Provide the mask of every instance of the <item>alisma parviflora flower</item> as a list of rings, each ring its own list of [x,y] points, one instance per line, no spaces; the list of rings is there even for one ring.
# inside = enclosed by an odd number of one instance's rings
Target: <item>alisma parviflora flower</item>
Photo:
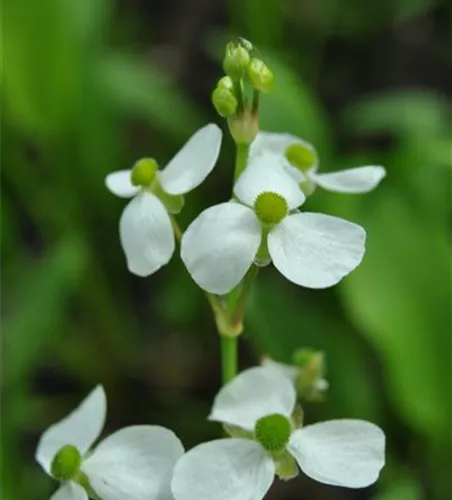
[[[266,153],[274,153],[287,160],[286,169],[303,187],[307,194],[311,194],[317,185],[329,191],[352,194],[365,193],[374,189],[385,176],[386,172],[383,166],[365,166],[334,172],[318,173],[318,167],[319,163],[317,154],[313,146],[306,141],[291,134],[266,132],[261,131],[257,135],[250,148],[250,160]]]
[[[368,422],[357,420],[336,420],[295,428],[291,418],[295,409],[296,393],[289,379],[276,370],[267,367],[258,367],[244,371],[219,391],[208,419],[241,429],[249,437],[220,439],[197,446],[184,455],[176,464],[172,484],[172,490],[176,500],[261,500],[270,488],[278,471],[278,465],[283,458],[286,463],[295,462],[305,474],[322,483],[352,488],[363,488],[375,482],[384,463],[385,437],[380,428]]]
[[[92,445],[98,438],[105,423],[106,411],[106,397],[102,387],[98,386],[89,395],[70,415],[52,426],[42,435],[37,448],[35,458],[46,472],[63,483],[50,500],[86,500],[94,493],[103,500],[167,500],[171,498],[170,483],[174,465],[184,452],[182,444],[172,431],[162,427],[145,425],[127,427],[112,434],[91,450]],[[55,474],[58,469],[61,474]]]
[[[163,170],[150,173],[149,185],[141,186],[132,184],[132,170],[123,170],[109,174],[106,179],[106,186],[112,193],[125,198],[134,197],[124,209],[120,221],[120,241],[126,256],[129,271],[136,275],[143,277],[149,276],[169,262],[175,249],[175,239],[166,201],[172,197],[185,194],[201,184],[214,167],[217,160],[221,144],[222,132],[216,124],[208,124],[194,134]]]
[[[194,280],[202,288],[214,294],[226,294],[238,284],[254,261],[259,262],[259,249],[264,247],[276,268],[289,280],[296,284],[310,288],[326,288],[334,285],[360,264],[364,254],[365,230],[359,226],[336,217],[313,213],[300,213],[296,210],[305,200],[305,196],[295,180],[285,171],[280,157],[273,154],[262,154],[255,158],[240,176],[234,188],[234,194],[240,202],[232,201],[211,207],[202,212],[184,233],[181,245],[181,257]]]

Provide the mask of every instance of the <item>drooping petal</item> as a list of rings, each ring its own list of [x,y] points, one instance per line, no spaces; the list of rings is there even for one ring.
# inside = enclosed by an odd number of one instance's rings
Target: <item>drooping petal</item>
[[[334,420],[311,425],[303,428],[293,433],[288,448],[305,474],[318,481],[327,484],[352,488],[362,488],[368,486],[376,481],[385,462],[385,437],[383,431],[375,425],[368,422],[357,420]]]
[[[287,377],[273,368],[263,367],[255,367],[242,372],[220,390],[215,399],[209,420],[235,425],[250,431],[254,430],[255,424],[259,418],[272,414],[279,414],[290,417],[294,409],[296,401],[296,393],[293,385]]]
[[[210,123],[199,130],[194,134],[174,157],[160,174],[160,181],[163,188],[167,193],[175,195],[187,193],[202,183],[214,167],[218,157],[221,145],[222,135],[222,131],[217,125]]]
[[[252,207],[258,195],[264,192],[274,192],[283,196],[286,200],[290,210],[297,208],[305,201],[305,197],[303,193],[300,189],[296,180],[284,170],[284,159],[274,154],[267,153],[257,156],[242,173],[234,186],[234,193],[241,202]]]
[[[68,482],[60,487],[51,497],[50,500],[88,500],[88,496],[86,492],[83,487],[77,484],[72,482]]]
[[[368,192],[375,188],[386,175],[386,170],[381,166],[366,166],[362,167],[350,169],[341,171],[321,174],[312,174],[312,177],[317,184],[330,191],[355,194]]]
[[[172,491],[176,500],[262,500],[273,482],[275,469],[273,462],[261,445],[251,440],[230,438],[218,440],[202,444],[189,451],[180,459],[176,465],[172,482]]]
[[[36,460],[46,472],[50,474],[51,463],[57,452],[65,445],[72,445],[76,447],[83,456],[99,436],[105,423],[106,411],[106,397],[103,387],[99,385],[93,390],[75,410],[62,420],[48,428],[41,437],[35,455]]]
[[[266,153],[273,153],[279,155],[284,156],[288,147],[294,144],[300,144],[317,155],[313,146],[308,142],[291,134],[285,133],[278,133],[261,131],[257,135],[250,148],[249,155],[250,161],[256,157]],[[313,168],[317,168],[317,162]]]
[[[299,285],[314,289],[332,287],[359,265],[363,257],[365,249],[365,232],[363,228],[357,225],[336,217],[308,212],[290,215],[271,231],[268,237],[268,247],[270,255],[276,268],[290,281]]]
[[[170,218],[162,202],[155,196],[147,191],[143,191],[130,201],[124,210],[120,220],[120,240],[127,259],[127,265],[130,272],[138,276],[145,277],[152,274],[169,262],[175,248],[174,236]]]
[[[259,247],[261,238],[261,227],[252,210],[238,203],[226,202],[209,208],[202,212],[191,224],[184,233],[181,243],[181,257],[193,279],[200,287],[209,292],[221,295],[227,293],[239,283],[251,265]]]
[[[262,362],[262,366],[272,368],[277,370],[281,372],[285,376],[294,384],[296,380],[300,371],[299,367],[278,362],[275,361],[270,358],[264,358]]]
[[[174,465],[184,452],[182,444],[172,431],[158,426],[134,426],[125,428],[113,434],[100,443],[93,453],[82,465],[82,470],[88,477],[91,487],[102,500],[167,500],[171,499],[170,486]]]
[[[106,187],[114,194],[120,197],[125,198],[129,198],[134,196],[138,193],[141,188],[138,186],[134,186],[131,182],[131,170],[122,170],[108,174],[105,180]]]

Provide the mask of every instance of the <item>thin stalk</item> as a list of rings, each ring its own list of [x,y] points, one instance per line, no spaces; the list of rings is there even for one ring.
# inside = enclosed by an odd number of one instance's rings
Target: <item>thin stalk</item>
[[[244,278],[240,292],[232,315],[232,319],[231,323],[234,325],[242,324],[245,310],[246,303],[248,298],[254,282],[257,277],[259,271],[259,267],[253,264]]]
[[[236,376],[238,370],[237,355],[237,337],[229,337],[221,336],[221,349],[222,371],[222,380],[223,386]]]
[[[240,175],[245,169],[247,164],[248,158],[249,148],[249,144],[237,144],[236,157],[235,164],[234,177],[234,181],[236,181]]]

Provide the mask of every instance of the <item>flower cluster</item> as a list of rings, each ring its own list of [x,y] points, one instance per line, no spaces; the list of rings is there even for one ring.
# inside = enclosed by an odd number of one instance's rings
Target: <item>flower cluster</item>
[[[105,439],[91,451],[92,443],[97,440],[104,424],[106,409],[106,401],[103,389],[99,386],[66,418],[48,429],[41,438],[35,457],[45,471],[62,483],[50,500],[85,500],[89,497],[104,500],[116,500],[123,498],[134,500],[167,500],[173,497],[177,500],[237,500],[246,499],[261,500],[272,485],[275,475],[284,480],[295,478],[299,469],[314,480],[327,484],[352,488],[362,488],[375,482],[384,463],[385,438],[382,431],[373,424],[358,420],[337,420],[305,426],[297,416],[296,391],[289,379],[274,367],[256,367],[244,371],[221,389],[215,399],[209,420],[223,423],[231,437],[202,444],[185,453],[181,441],[170,431],[162,427],[145,425],[124,428]]]
[[[361,264],[365,251],[365,230],[358,225],[331,215],[302,211],[305,200],[319,187],[339,193],[365,193],[375,188],[386,174],[382,166],[365,166],[332,173],[318,173],[318,154],[311,144],[290,134],[259,131],[259,96],[273,88],[273,73],[258,56],[251,42],[241,39],[227,45],[223,66],[225,73],[212,93],[212,101],[219,114],[227,119],[229,130],[237,146],[231,197],[201,212],[183,232],[174,217],[184,208],[184,195],[198,187],[212,171],[220,154],[222,131],[213,122],[199,129],[162,170],[154,158],[142,158],[130,169],[109,174],[105,181],[108,189],[117,196],[131,199],[120,216],[119,235],[129,271],[140,277],[150,276],[170,261],[179,240],[181,258],[194,281],[206,292],[221,337],[223,386],[215,399],[209,420],[222,423],[229,437],[198,445],[186,453],[179,439],[169,429],[149,425],[133,426],[117,431],[93,447],[104,427],[107,400],[100,385],[67,417],[47,430],[40,439],[35,458],[46,472],[62,484],[51,500],[262,500],[276,477],[285,480],[293,479],[301,471],[313,479],[325,484],[355,488],[365,487],[375,482],[384,463],[385,438],[378,426],[359,420],[336,420],[304,426],[302,410],[297,401],[322,401],[329,385],[325,378],[325,356],[323,352],[305,348],[295,353],[293,366],[264,358],[262,365],[237,374],[236,343],[242,330],[246,299],[258,269],[271,264],[291,283],[313,289],[327,288],[336,284]]]

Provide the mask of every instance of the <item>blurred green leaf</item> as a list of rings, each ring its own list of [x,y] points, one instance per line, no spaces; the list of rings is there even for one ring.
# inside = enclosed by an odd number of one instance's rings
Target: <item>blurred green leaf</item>
[[[368,250],[363,264],[345,281],[342,289],[351,316],[380,354],[385,370],[385,382],[394,406],[404,419],[422,434],[441,440],[447,431],[449,414],[448,389],[451,376],[449,356],[451,352],[448,311],[450,307],[450,255],[443,227],[419,213],[402,193],[388,190],[379,197],[374,196],[373,209],[360,217],[357,211],[353,220],[365,219],[368,236]]]
[[[2,75],[6,107],[15,123],[29,133],[41,136],[60,133],[68,124],[77,106],[80,88],[81,67],[83,62],[81,47],[66,4],[63,0],[42,0],[38,2],[26,0],[4,0],[3,18],[8,21],[2,24]]]
[[[190,101],[183,91],[179,88],[167,77],[149,63],[129,55],[114,54],[101,61],[98,70],[100,85],[111,99],[114,106],[118,106],[127,113],[143,118],[163,132],[179,138],[188,137],[205,119],[198,109]]]

